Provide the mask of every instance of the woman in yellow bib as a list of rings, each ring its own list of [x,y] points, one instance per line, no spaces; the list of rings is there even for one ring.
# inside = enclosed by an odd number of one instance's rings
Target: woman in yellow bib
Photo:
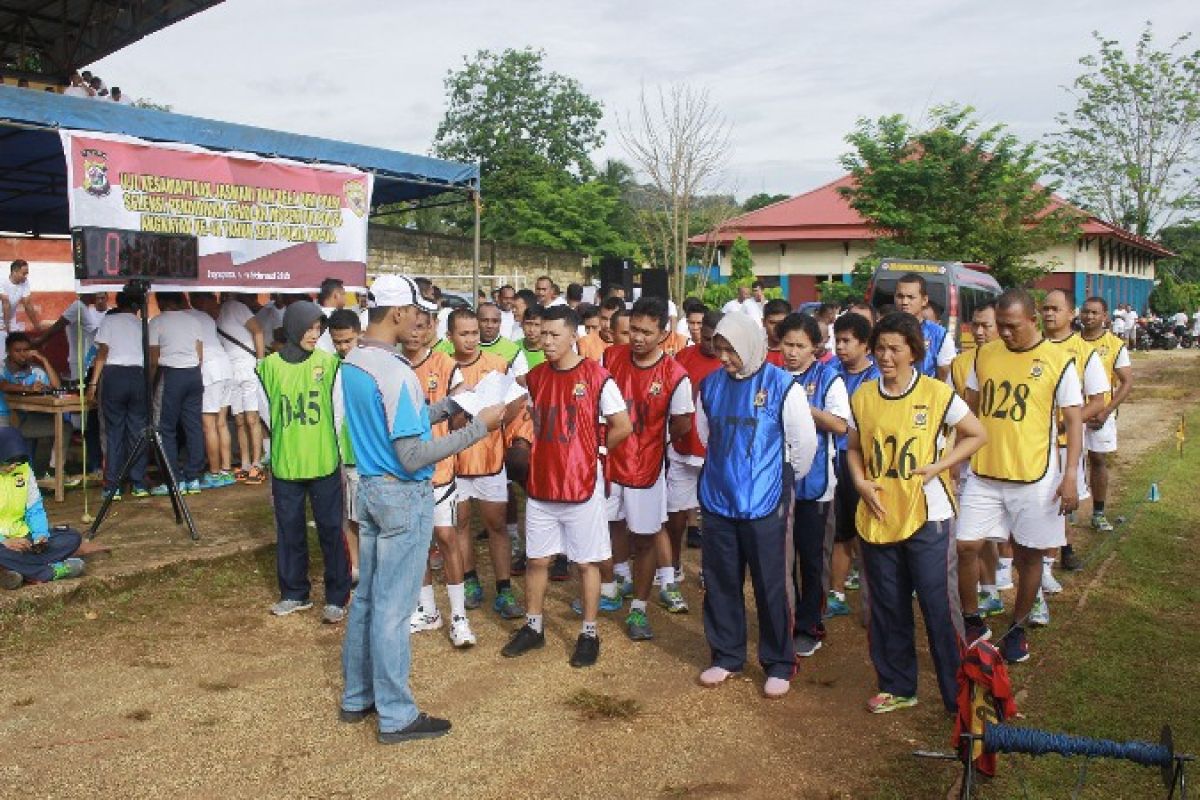
[[[942,700],[948,711],[956,710],[956,675],[960,661],[955,546],[949,525],[956,511],[946,472],[975,453],[985,443],[984,427],[946,383],[924,376],[913,366],[924,358],[925,342],[919,322],[912,315],[896,312],[883,317],[872,331],[870,344],[881,378],[864,384],[852,397],[848,448],[849,468],[860,497],[856,518],[869,597],[868,605],[870,653],[878,678],[879,692],[867,702],[871,713],[884,713],[915,705],[918,673],[912,595],[915,590],[925,623]],[[942,453],[939,435],[945,426],[956,431],[953,449]]]

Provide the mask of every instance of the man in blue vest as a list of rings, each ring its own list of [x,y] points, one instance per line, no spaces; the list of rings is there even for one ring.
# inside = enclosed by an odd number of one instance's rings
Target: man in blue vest
[[[898,279],[894,296],[894,304],[898,310],[914,316],[921,322],[921,327],[925,342],[925,356],[918,368],[922,374],[944,381],[948,381],[950,365],[957,354],[953,340],[941,325],[926,318],[926,310],[930,305],[925,278],[915,273],[906,273]]]
[[[767,338],[758,320],[744,314],[727,314],[717,326],[713,349],[723,366],[702,381],[696,416],[697,432],[708,453],[699,481],[698,495],[703,517],[702,561],[706,589],[703,614],[705,631],[711,652],[711,665],[698,676],[702,686],[714,688],[742,669],[746,656],[746,626],[743,590],[746,564],[750,567],[759,623],[759,661],[767,677],[762,693],[770,699],[787,694],[795,668],[788,552],[793,478],[808,471],[816,451],[816,432],[804,390],[787,372],[766,362]]]

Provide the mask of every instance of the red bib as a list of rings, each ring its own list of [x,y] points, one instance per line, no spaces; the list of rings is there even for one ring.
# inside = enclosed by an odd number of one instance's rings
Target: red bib
[[[676,360],[686,371],[691,383],[693,399],[697,404],[702,381],[721,366],[720,360],[714,356],[705,356],[697,345],[685,349],[676,356]],[[672,445],[676,452],[685,456],[706,457],[706,449],[701,441],[694,424],[687,435],[678,441],[673,441]]]
[[[641,367],[633,363],[630,345],[613,346],[605,352],[604,363],[616,382],[629,410],[633,431],[610,455],[608,461],[608,474],[612,481],[631,488],[648,488],[657,481],[665,465],[666,446],[669,433],[670,404],[672,396],[688,372],[674,359],[664,354],[650,367]]]
[[[531,413],[534,431],[527,488],[528,496],[541,501],[582,503],[591,498],[595,490],[600,443],[600,399],[602,387],[611,378],[608,372],[594,361],[586,358],[570,370],[557,370],[548,361],[528,372],[527,383],[532,402]]]

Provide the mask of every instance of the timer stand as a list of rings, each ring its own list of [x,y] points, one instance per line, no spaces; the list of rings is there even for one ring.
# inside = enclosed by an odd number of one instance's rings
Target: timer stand
[[[141,316],[144,379],[147,408],[147,424],[135,441],[122,467],[117,480],[117,487],[124,485],[138,457],[147,447],[158,466],[171,498],[177,526],[186,522],[192,541],[197,541],[199,537],[192,517],[180,489],[173,464],[167,459],[160,434],[153,418],[153,408],[147,299],[151,286],[148,280],[131,280],[126,286],[125,293],[132,298]],[[107,495],[104,500],[87,535],[88,540],[95,538],[102,523],[106,517],[115,495]],[[199,444],[188,442],[189,447]]]

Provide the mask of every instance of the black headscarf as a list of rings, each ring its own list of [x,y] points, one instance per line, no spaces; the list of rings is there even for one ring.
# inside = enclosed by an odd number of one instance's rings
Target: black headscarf
[[[301,301],[290,304],[284,312],[282,325],[286,336],[286,343],[280,351],[281,356],[286,362],[294,364],[304,362],[312,353],[301,347],[300,342],[313,323],[324,318],[321,308],[311,301]]]

